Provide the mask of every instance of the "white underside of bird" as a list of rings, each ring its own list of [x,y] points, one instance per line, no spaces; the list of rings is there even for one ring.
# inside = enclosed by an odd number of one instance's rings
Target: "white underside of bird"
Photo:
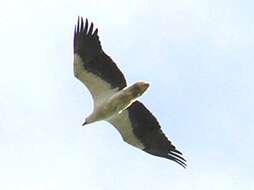
[[[111,123],[117,121],[118,125],[122,127],[116,127],[120,134],[124,134],[125,138],[122,139],[135,147],[143,149],[144,145],[134,136],[132,134],[132,129],[126,125],[132,125],[128,121],[128,112],[123,113],[123,111],[127,109],[134,101],[146,91],[149,86],[149,83],[142,81],[133,84],[120,90],[117,88],[106,91],[105,92],[94,97],[94,108],[92,113],[86,118],[84,123],[82,124],[83,126],[89,124],[99,121],[105,120]],[[78,71],[81,70],[83,62],[79,55],[74,55],[74,72],[76,76],[85,80],[89,82],[89,78],[92,80],[91,83],[95,89],[105,88],[109,84],[102,80],[92,73],[86,72],[79,73]],[[95,78],[99,79],[95,82]],[[123,117],[123,115],[124,114],[127,116]],[[121,114],[121,117],[118,115]],[[107,88],[110,89],[110,87]]]

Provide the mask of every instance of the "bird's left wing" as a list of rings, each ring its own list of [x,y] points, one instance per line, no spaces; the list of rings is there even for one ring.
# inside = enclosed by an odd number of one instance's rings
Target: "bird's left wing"
[[[105,97],[113,94],[117,91],[125,87],[126,83],[124,76],[110,57],[103,52],[99,39],[98,32],[98,28],[94,29],[93,23],[89,24],[87,18],[84,23],[82,16],[81,18],[78,18],[78,22],[75,27],[74,36],[74,74],[82,83],[86,85],[93,97],[95,104],[101,97]]]
[[[147,108],[139,101],[134,101],[130,107],[122,112],[118,115],[116,115],[108,120],[120,133],[124,141],[136,147],[141,149],[146,152],[153,155],[166,158],[174,161],[181,165],[181,166],[186,167],[186,160],[182,157],[182,153],[178,150],[176,148],[168,139],[162,131],[159,124],[157,120]]]

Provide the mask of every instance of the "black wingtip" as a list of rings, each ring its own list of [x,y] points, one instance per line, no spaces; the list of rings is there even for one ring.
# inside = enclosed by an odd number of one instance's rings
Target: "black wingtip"
[[[83,26],[84,24],[82,16],[80,21],[80,23],[81,21],[80,26],[81,24],[80,29],[82,31],[84,27]]]
[[[98,29],[96,28],[93,34],[93,36],[97,36],[98,34]]]
[[[168,151],[164,152],[157,152],[145,149],[144,150],[144,151],[150,154],[164,158],[171,160],[182,166],[184,168],[188,167],[187,166],[186,161],[182,156],[171,151],[169,153]]]
[[[183,167],[186,168],[187,167],[186,160],[187,159],[185,159],[179,155],[175,154],[174,155],[171,151],[168,155],[164,156],[163,157],[171,160],[177,163]]]
[[[97,36],[98,32],[98,30],[96,27],[94,31],[94,24],[92,21],[89,28],[89,23],[87,18],[86,17],[85,22],[82,16],[78,16],[77,23],[75,26],[75,34],[79,33],[80,32],[81,32],[87,35],[93,36]]]
[[[93,32],[93,28],[94,26],[93,22],[92,22],[89,29],[88,34],[89,35],[91,36]]]

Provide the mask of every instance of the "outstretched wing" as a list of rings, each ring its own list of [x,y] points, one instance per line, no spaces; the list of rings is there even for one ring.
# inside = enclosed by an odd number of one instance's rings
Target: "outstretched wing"
[[[101,46],[98,35],[98,31],[97,27],[94,31],[94,27],[93,23],[89,24],[87,18],[84,24],[83,17],[79,18],[76,27],[75,25],[74,40],[74,73],[75,77],[79,79],[82,83],[86,85],[92,95],[95,102],[101,98],[106,97],[123,88],[126,86],[126,81],[122,73],[110,57],[104,53]]]
[[[139,101],[135,101],[128,109],[110,119],[109,122],[114,125],[114,126],[120,133],[124,141],[132,145],[141,149],[146,152],[156,156],[163,157],[174,161],[181,165],[181,166],[186,167],[186,160],[182,157],[182,153],[176,149],[176,148],[168,139],[162,131],[159,124],[157,120],[147,108]]]

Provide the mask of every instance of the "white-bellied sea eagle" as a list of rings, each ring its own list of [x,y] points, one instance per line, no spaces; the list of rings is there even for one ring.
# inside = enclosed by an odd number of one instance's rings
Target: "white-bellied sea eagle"
[[[131,145],[140,149],[150,154],[172,160],[184,167],[186,167],[186,160],[182,157],[182,153],[178,150],[174,146],[163,133],[157,119],[152,114],[141,102],[136,100],[140,96],[144,93],[149,86],[148,82],[137,82],[129,86],[128,87],[124,76],[113,61],[103,50],[100,43],[98,35],[98,28],[95,29],[93,23],[89,24],[87,18],[84,22],[82,17],[79,17],[74,34],[74,74],[89,90],[93,98],[94,104],[93,112],[87,117],[83,125],[103,120],[107,121],[115,127],[121,135],[124,141]]]

